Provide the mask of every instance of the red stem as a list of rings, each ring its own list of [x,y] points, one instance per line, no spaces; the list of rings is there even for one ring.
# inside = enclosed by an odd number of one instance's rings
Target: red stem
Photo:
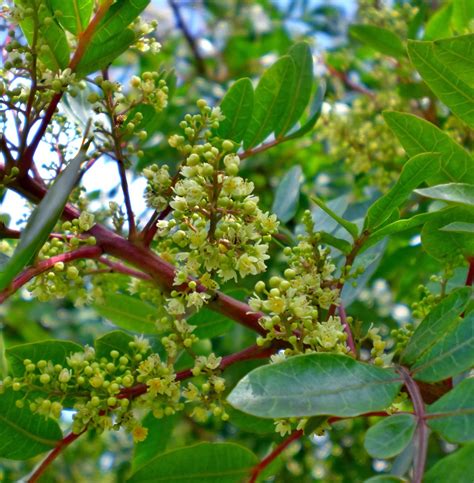
[[[36,483],[39,479],[51,464],[60,454],[63,451],[72,443],[82,435],[88,428],[77,434],[73,433],[70,433],[58,442],[57,446],[53,449],[41,463],[34,471],[27,481],[29,483]]]
[[[356,358],[357,356],[357,351],[349,323],[347,322],[347,318],[344,306],[343,305],[341,301],[338,310],[341,321],[342,324],[347,335],[347,339],[346,342],[351,351]]]
[[[223,370],[231,365],[241,361],[266,358],[273,354],[277,349],[277,347],[263,348],[256,345],[253,345],[238,352],[223,357],[219,366],[219,370]],[[147,392],[147,384],[141,383],[132,387],[123,389],[116,397],[120,399],[132,399],[141,396]],[[177,373],[175,380],[180,381],[193,377],[192,369],[187,369]]]
[[[468,260],[469,262],[469,266],[468,273],[466,279],[465,285],[468,286],[472,286],[474,281],[474,257],[470,257]]]
[[[152,277],[151,276],[140,271],[137,271],[118,262],[114,262],[106,258],[102,257],[97,261],[111,268],[111,271],[124,274],[143,280],[152,281]]]
[[[47,271],[53,267],[55,263],[62,262],[66,263],[74,260],[86,258],[97,258],[102,254],[102,249],[98,246],[85,246],[72,251],[61,254],[39,262],[37,264],[26,269],[15,278],[7,288],[0,292],[0,303],[2,303],[20,288],[36,276]]]
[[[417,426],[415,436],[418,442],[415,446],[413,477],[412,483],[422,483],[427,454],[428,444],[428,430],[425,419],[426,416],[424,402],[420,390],[418,386],[407,369],[403,367],[399,367],[397,372],[402,376],[405,386],[412,401],[414,410],[414,413],[417,420]]]
[[[273,451],[256,465],[252,470],[250,478],[248,483],[255,483],[258,477],[269,464],[273,461],[294,441],[298,439],[303,436],[304,432],[303,430],[297,430],[291,434],[288,438],[284,439]]]

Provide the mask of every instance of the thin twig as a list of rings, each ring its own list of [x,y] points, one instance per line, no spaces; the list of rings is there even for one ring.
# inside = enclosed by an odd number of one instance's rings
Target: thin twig
[[[195,61],[196,69],[199,75],[204,76],[207,74],[205,62],[200,53],[198,47],[194,38],[188,28],[181,14],[179,7],[174,0],[167,0],[172,10],[175,17],[176,23],[178,27],[182,32],[192,52]]]
[[[76,440],[84,433],[85,433],[87,429],[86,427],[83,431],[77,434],[75,433],[70,433],[61,440],[59,441],[57,445],[47,456],[34,471],[26,482],[30,483],[36,483],[56,458],[71,444]]]
[[[140,279],[148,281],[152,281],[153,280],[151,276],[147,274],[133,269],[122,264],[118,262],[114,262],[104,257],[101,257],[97,260],[101,263],[110,267],[110,271],[120,273],[134,277]]]
[[[347,318],[344,306],[341,302],[338,308],[338,312],[341,320],[341,322],[347,335],[347,339],[346,341],[348,346],[355,357],[357,357],[357,350],[354,341],[352,333],[351,328],[347,320]]]
[[[57,263],[61,262],[65,263],[76,260],[85,258],[90,259],[99,257],[102,253],[102,249],[98,246],[85,246],[72,251],[61,254],[39,262],[37,264],[26,269],[15,278],[7,288],[0,292],[0,304],[2,303],[19,289],[35,277],[49,270]]]
[[[248,483],[255,483],[258,477],[268,465],[278,457],[290,444],[298,439],[303,436],[304,432],[303,430],[298,430],[293,432],[290,436],[283,440],[274,450],[252,469],[251,475]]]

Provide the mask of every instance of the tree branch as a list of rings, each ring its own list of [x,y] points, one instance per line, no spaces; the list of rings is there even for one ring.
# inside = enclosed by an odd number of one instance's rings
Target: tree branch
[[[36,483],[52,463],[65,449],[82,435],[88,428],[77,434],[73,433],[70,433],[61,440],[59,441],[57,445],[47,456],[33,472],[26,482],[31,483]]]
[[[415,415],[417,420],[416,436],[418,443],[415,447],[413,475],[413,483],[422,483],[427,454],[428,444],[428,428],[425,419],[426,416],[424,402],[419,388],[407,369],[403,367],[399,367],[397,372],[402,376],[405,386],[412,401]]]
[[[90,259],[99,257],[103,250],[97,246],[85,246],[72,251],[61,254],[39,262],[37,264],[26,269],[15,278],[7,288],[0,292],[0,304],[4,302],[4,301],[33,278],[51,269],[56,263],[61,262],[66,263],[74,260],[86,258]]]

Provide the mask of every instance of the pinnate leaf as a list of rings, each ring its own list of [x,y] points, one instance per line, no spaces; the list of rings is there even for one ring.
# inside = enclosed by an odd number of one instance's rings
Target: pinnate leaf
[[[442,155],[440,172],[429,181],[429,184],[436,184],[450,182],[461,182],[474,184],[474,170],[472,169],[473,161],[468,152],[448,135],[433,124],[414,115],[410,114],[393,111],[387,111],[383,114],[385,120],[391,129],[396,135],[409,156],[412,157],[418,154],[428,152],[437,152]]]
[[[228,400],[234,407],[242,411],[259,417],[276,418],[328,415],[346,417],[355,416],[367,412],[385,409],[395,397],[401,385],[400,379],[393,370],[380,368],[356,361],[350,357],[336,354],[317,353],[292,357],[280,363],[263,366],[248,373],[237,385],[229,395]],[[297,390],[287,390],[296,385]]]
[[[15,403],[17,399],[21,399],[24,395],[9,389],[0,395],[0,457],[15,460],[25,460],[54,448],[58,442],[63,436],[58,424],[54,421],[41,415],[32,413],[27,406],[20,409],[16,407]]]
[[[288,99],[293,91],[295,78],[295,67],[293,59],[290,56],[286,55],[282,57],[265,72],[261,78],[255,90],[254,107],[251,119],[243,139],[244,143],[244,149],[249,149],[264,141],[267,136],[272,133],[286,111]]]
[[[293,59],[295,67],[295,81],[294,88],[287,100],[287,108],[283,115],[277,123],[275,130],[275,136],[278,138],[283,136],[290,129],[295,125],[302,115],[309,102],[313,85],[313,62],[311,50],[309,46],[306,42],[299,42],[289,50],[288,55]]]
[[[221,122],[217,133],[221,138],[231,140],[235,142],[240,143],[248,126],[252,116],[254,101],[254,93],[252,84],[250,79],[246,78],[242,78],[235,82],[228,91],[224,97],[220,106],[225,119]]]
[[[462,483],[472,483],[472,462],[474,459],[474,443],[469,443],[468,445],[445,457],[440,460],[426,472],[423,479],[423,483],[445,483],[449,482]]]
[[[431,311],[420,324],[414,332],[402,354],[401,359],[403,363],[412,364],[444,337],[449,330],[451,326],[457,322],[459,316],[465,309],[470,299],[471,293],[471,289],[467,287],[463,287],[454,291],[435,307]]]
[[[412,372],[415,379],[426,382],[436,382],[458,374],[473,367],[474,365],[474,313],[468,314],[453,329],[418,360],[412,367]]]
[[[434,42],[436,55],[440,60],[447,67],[464,82],[470,87],[474,87],[474,34],[460,36],[438,40]]]
[[[375,458],[390,458],[398,454],[405,449],[410,442],[416,429],[416,420],[413,414],[396,414],[383,419],[369,429],[365,436],[364,446],[369,454]]]
[[[436,57],[434,45],[432,42],[417,41],[408,41],[408,51],[411,61],[428,85],[442,102],[443,101],[452,111],[452,112],[472,128],[474,128],[474,90],[456,75],[449,67],[445,65]]]
[[[438,185],[428,188],[416,190],[416,193],[422,196],[447,202],[466,205],[474,207],[474,185],[463,183],[447,183],[449,184]]]
[[[85,28],[88,25],[94,6],[93,0],[49,0],[50,5],[53,12],[61,12],[61,16],[56,16],[59,22],[64,29],[78,36]]]
[[[462,443],[470,441],[474,439],[474,378],[470,377],[462,381],[446,394],[428,407],[427,414],[430,416],[427,422],[431,429],[438,432],[445,439],[453,443]]]
[[[399,178],[393,187],[383,196],[376,201],[369,209],[366,217],[365,224],[366,228],[373,229],[383,224],[393,211],[395,209],[401,206],[408,198],[414,189],[422,183],[436,174],[440,168],[440,154],[436,153],[421,153],[413,157],[406,162],[403,168]]]

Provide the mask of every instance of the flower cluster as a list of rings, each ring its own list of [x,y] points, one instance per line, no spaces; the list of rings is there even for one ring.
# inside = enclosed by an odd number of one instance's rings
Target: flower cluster
[[[85,288],[83,276],[89,271],[97,268],[95,260],[77,260],[66,264],[59,262],[55,263],[51,269],[35,277],[27,288],[39,301],[46,301],[55,298],[62,298],[70,294],[74,294],[75,305],[82,305],[86,302],[101,296],[101,290],[94,290],[90,291]],[[53,236],[43,245],[37,257],[39,261],[47,259],[75,249],[81,246],[90,246],[96,243],[95,237],[85,234],[94,224],[94,215],[84,210],[79,218],[61,223],[60,228],[61,233]]]
[[[238,176],[240,159],[234,152],[234,143],[216,138],[213,133],[222,118],[219,108],[212,109],[201,99],[198,103],[200,114],[186,116],[179,126],[183,129],[184,136],[175,135],[170,138],[170,145],[177,148],[185,158],[180,174],[181,178],[175,184],[169,205],[172,209],[172,219],[158,221],[158,250],[162,257],[174,263],[178,268],[175,283],[180,286],[189,277],[193,277],[212,290],[218,286],[210,275],[214,276],[223,281],[260,273],[266,269],[265,261],[268,257],[268,243],[278,226],[276,216],[261,211],[258,207],[258,198],[253,194],[254,184]],[[187,303],[194,306],[200,305],[199,296],[188,298]],[[184,313],[184,300],[180,311]]]
[[[275,276],[271,277],[267,285],[261,280],[255,285],[255,296],[249,302],[254,311],[263,311],[266,315],[260,319],[260,323],[269,333],[256,341],[261,345],[274,339],[288,341],[292,347],[284,352],[288,354],[312,351],[323,351],[344,353],[348,351],[345,341],[347,337],[339,317],[330,316],[324,321],[320,313],[339,303],[339,290],[337,286],[338,280],[333,274],[336,268],[331,259],[329,249],[321,247],[319,234],[313,232],[313,223],[310,213],[306,211],[304,218],[307,231],[307,235],[299,235],[299,243],[294,247],[286,247],[284,253],[288,258],[288,266],[283,277]]]
[[[24,373],[15,377],[8,376],[0,383],[0,391],[12,390],[18,393],[15,405],[20,408],[27,406],[34,413],[58,419],[64,407],[70,407],[71,396],[74,401],[73,407],[75,411],[72,429],[74,433],[80,433],[86,428],[94,427],[99,432],[110,429],[117,430],[122,427],[132,433],[135,440],[143,440],[146,436],[146,430],[140,426],[135,409],[145,407],[153,412],[154,417],[160,418],[182,409],[180,386],[172,367],[161,360],[159,356],[151,351],[149,342],[141,337],[135,337],[124,351],[114,349],[105,354],[102,348],[100,355],[91,347],[86,346],[84,351],[71,354],[61,363],[56,363],[42,359],[35,361],[28,359],[23,360]],[[126,391],[138,384],[146,385],[146,393],[135,398],[131,398]]]

